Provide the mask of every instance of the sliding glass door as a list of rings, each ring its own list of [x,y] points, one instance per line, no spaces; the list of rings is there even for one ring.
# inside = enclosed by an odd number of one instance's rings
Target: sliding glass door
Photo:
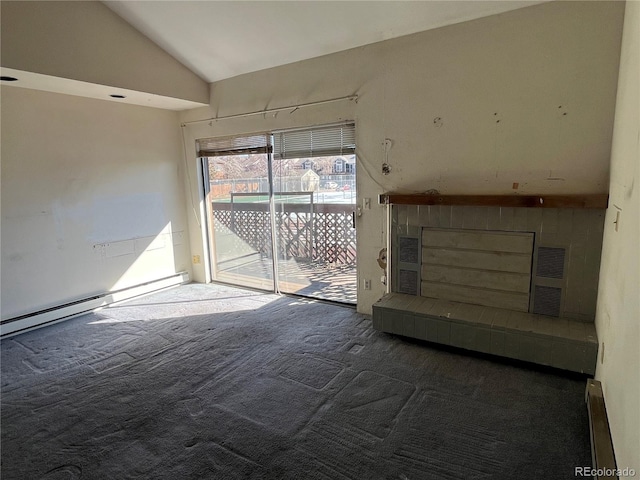
[[[271,290],[275,289],[272,256],[272,237],[268,180],[266,176],[268,168],[268,154],[248,154],[212,157],[206,160],[209,178],[210,238],[212,245],[212,262],[215,279],[223,282],[263,289]]]
[[[218,281],[348,303],[356,303],[355,198],[355,144],[353,123],[271,133],[267,135],[226,139],[205,139],[198,142],[206,176],[207,206],[209,213],[209,231],[212,255],[211,261],[214,279]]]

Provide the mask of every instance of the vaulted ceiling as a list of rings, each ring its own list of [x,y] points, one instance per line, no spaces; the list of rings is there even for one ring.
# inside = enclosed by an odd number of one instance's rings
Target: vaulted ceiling
[[[466,1],[185,1],[117,1],[103,1],[103,3],[207,82],[211,82],[263,69],[290,63],[409,34],[542,3],[541,1],[492,1],[476,0]]]

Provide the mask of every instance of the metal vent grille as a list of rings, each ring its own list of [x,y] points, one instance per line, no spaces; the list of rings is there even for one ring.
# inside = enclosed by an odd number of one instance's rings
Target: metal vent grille
[[[419,238],[403,237],[399,237],[399,243],[398,248],[399,252],[399,261],[405,263],[419,264]]]
[[[565,248],[538,247],[538,258],[536,274],[539,277],[562,279],[564,275],[564,270]]]
[[[535,286],[534,295],[534,300],[533,313],[538,314],[559,317],[560,315],[561,298],[562,290],[561,288],[542,286]]]
[[[408,294],[414,295],[418,295],[418,272],[410,270],[406,270],[400,269],[398,273],[398,292]]]

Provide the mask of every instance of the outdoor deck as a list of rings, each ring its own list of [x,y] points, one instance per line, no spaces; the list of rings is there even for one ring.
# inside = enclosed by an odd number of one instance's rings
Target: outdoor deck
[[[352,219],[354,204],[306,204],[284,203],[279,205],[276,215],[278,270],[278,282],[280,291],[326,300],[353,304],[357,302],[356,253],[356,234]],[[216,246],[216,279],[224,282],[267,290],[273,290],[273,250],[271,244],[269,205],[261,203],[223,203],[213,202],[212,209]]]
[[[279,269],[280,287],[283,293],[291,293],[326,300],[352,304],[357,304],[357,281],[355,265],[336,265],[290,260],[279,262]],[[225,282],[240,284],[263,289],[272,289],[273,268],[270,258],[256,254],[244,258],[242,263],[234,266],[220,265],[226,268],[218,273],[218,279]]]

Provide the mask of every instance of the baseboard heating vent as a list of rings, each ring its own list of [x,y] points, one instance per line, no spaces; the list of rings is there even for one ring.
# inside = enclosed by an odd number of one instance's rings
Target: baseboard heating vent
[[[53,307],[11,318],[3,319],[0,323],[0,336],[4,337],[13,335],[37,328],[73,318],[104,306],[155,291],[188,282],[190,277],[186,271],[171,276],[115,291],[88,297]]]
[[[604,475],[594,475],[593,478],[600,480],[616,480],[619,478],[611,436],[607,416],[601,382],[589,378],[587,382],[585,397],[588,413],[590,432],[592,459],[592,468],[599,473],[604,473]]]

